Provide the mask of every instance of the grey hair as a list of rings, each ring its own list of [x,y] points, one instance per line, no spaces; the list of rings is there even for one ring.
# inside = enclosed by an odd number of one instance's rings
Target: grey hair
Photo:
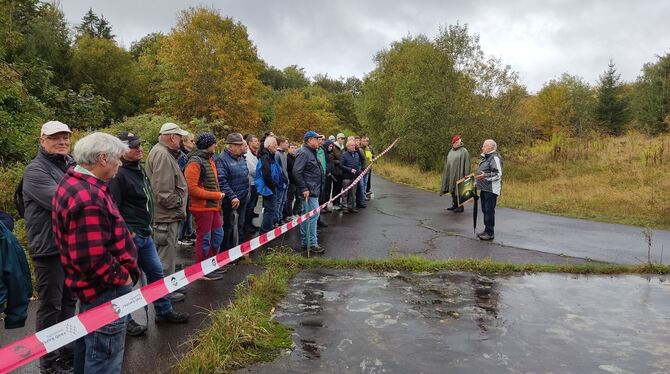
[[[491,145],[493,151],[497,151],[497,143],[492,139],[488,139],[483,143],[487,143]]]
[[[119,158],[128,151],[128,146],[116,137],[105,133],[95,132],[82,138],[75,144],[73,151],[73,158],[78,164],[91,165],[95,164],[99,155],[104,154],[110,157]]]
[[[264,146],[265,148],[270,147],[268,146],[274,143],[277,143],[276,138],[272,136],[268,136],[264,141]]]

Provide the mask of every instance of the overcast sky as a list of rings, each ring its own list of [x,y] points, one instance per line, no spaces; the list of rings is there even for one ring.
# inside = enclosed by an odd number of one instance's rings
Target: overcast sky
[[[140,0],[61,0],[61,5],[69,22],[76,25],[89,7],[109,20],[120,43],[126,47],[146,34],[157,31],[169,33],[180,11],[191,6],[203,5],[215,8],[245,25],[262,59],[279,68],[294,64],[304,68],[308,76],[323,72],[332,77],[363,76],[374,68],[372,60],[374,54],[404,36],[422,34],[432,38],[436,36],[440,26],[457,23],[468,23],[471,32],[479,34],[481,46],[485,53],[499,58],[519,73],[521,81],[534,93],[546,82],[566,72],[582,77],[590,83],[595,83],[607,66],[609,59],[613,59],[624,80],[633,80],[639,75],[642,65],[670,51],[670,1],[628,0],[602,1],[576,0],[533,1],[529,0],[434,1],[296,0],[273,1],[237,0],[184,1],[172,0],[144,1]]]

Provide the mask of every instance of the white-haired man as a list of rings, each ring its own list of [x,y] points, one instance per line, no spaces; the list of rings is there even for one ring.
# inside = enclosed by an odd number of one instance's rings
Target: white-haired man
[[[131,291],[140,274],[137,262],[137,251],[131,235],[108,189],[107,183],[115,176],[121,164],[120,158],[128,151],[128,146],[114,136],[97,132],[80,139],[74,147],[74,158],[78,165],[67,172],[59,184],[52,201],[52,226],[65,274],[65,283],[79,298],[79,312],[82,313],[110,301]],[[126,326],[125,316],[79,339],[75,344],[74,373],[120,373],[122,367]]]
[[[486,139],[481,148],[481,155],[477,174],[475,175],[477,188],[480,190],[481,208],[484,218],[485,230],[477,234],[480,240],[494,240],[495,210],[497,199],[501,192],[501,182],[503,170],[503,162],[501,157],[497,151],[497,145],[495,141],[491,139]]]

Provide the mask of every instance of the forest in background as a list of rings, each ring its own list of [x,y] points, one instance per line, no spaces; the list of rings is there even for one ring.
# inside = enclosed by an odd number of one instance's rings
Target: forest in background
[[[79,134],[97,130],[135,129],[152,143],[161,121],[175,121],[195,132],[207,130],[222,136],[232,131],[259,134],[269,129],[296,142],[308,128],[330,135],[338,132],[368,134],[378,149],[400,136],[403,140],[391,156],[397,161],[419,166],[423,171],[440,170],[453,133],[462,135],[474,156],[485,138],[495,138],[503,152],[521,157],[527,148],[546,149],[545,159],[570,161],[588,159],[588,153],[579,154],[575,139],[589,144],[603,138],[635,133],[642,149],[633,151],[636,160],[653,157],[661,162],[667,159],[667,142],[652,140],[668,131],[670,122],[670,54],[666,53],[641,66],[638,78],[627,83],[620,78],[614,61],[603,61],[603,73],[593,85],[572,72],[546,82],[537,93],[530,93],[520,82],[518,73],[499,59],[487,55],[480,46],[479,37],[464,24],[444,25],[433,39],[424,35],[411,35],[394,42],[372,56],[376,67],[362,77],[331,77],[325,73],[307,76],[299,61],[288,67],[275,67],[262,60],[244,24],[210,7],[196,7],[183,10],[169,33],[152,32],[124,49],[115,39],[114,28],[104,16],[90,9],[77,25],[69,25],[57,3],[28,0],[11,0],[0,3],[0,128],[0,162],[3,191],[11,191],[26,162],[36,155],[40,124],[53,118],[69,124]],[[0,198],[0,209],[11,209],[9,196]]]

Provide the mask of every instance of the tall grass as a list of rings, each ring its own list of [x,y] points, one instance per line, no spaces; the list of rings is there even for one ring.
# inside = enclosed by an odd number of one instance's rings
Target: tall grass
[[[649,137],[636,133],[618,137],[598,137],[575,139],[556,136],[551,140],[528,145],[508,154],[503,154],[504,164],[503,189],[498,205],[565,216],[663,229],[670,229],[670,194],[666,193],[670,188],[670,135]],[[374,167],[377,173],[392,180],[436,192],[441,179],[441,171],[422,172],[417,167],[390,161],[383,161]],[[473,161],[473,171],[477,167]]]

